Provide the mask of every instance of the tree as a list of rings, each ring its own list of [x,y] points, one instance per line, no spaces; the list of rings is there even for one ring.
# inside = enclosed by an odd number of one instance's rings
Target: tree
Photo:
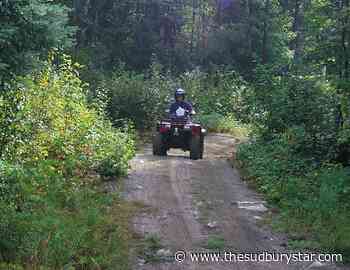
[[[3,83],[15,74],[21,74],[30,69],[38,61],[40,56],[47,57],[48,50],[52,48],[57,48],[62,50],[71,48],[73,44],[75,28],[69,25],[68,8],[60,3],[55,3],[39,0],[23,0],[19,1],[11,0],[7,0],[0,3],[0,14],[1,18],[0,27],[0,78]]]

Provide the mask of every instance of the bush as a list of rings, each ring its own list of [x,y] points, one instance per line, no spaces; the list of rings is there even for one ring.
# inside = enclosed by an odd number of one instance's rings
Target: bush
[[[308,236],[308,238],[319,243],[324,250],[342,252],[344,256],[350,254],[350,247],[346,239],[350,239],[350,231],[348,227],[350,217],[348,213],[350,197],[350,170],[334,164],[320,164],[304,159],[291,148],[286,141],[276,140],[270,143],[260,142],[240,145],[237,157],[245,171],[247,178],[253,180],[259,190],[265,193],[269,201],[278,205],[281,210],[281,217],[280,221],[283,228],[290,232]]]
[[[213,113],[209,114],[201,114],[197,117],[200,122],[210,131],[212,132],[227,133],[232,135],[236,138],[238,138],[242,139],[247,137],[249,133],[249,129],[248,125],[245,125],[236,120],[234,116],[233,115],[229,115],[225,116],[217,113]]]
[[[150,72],[150,77],[146,78],[143,74],[138,74],[122,69],[112,74],[111,78],[102,81],[98,87],[98,91],[105,92],[108,98],[107,110],[115,126],[121,126],[127,120],[131,120],[138,129],[146,129],[152,127],[159,116],[163,114],[169,103],[170,99],[170,94],[174,87],[171,85],[171,81],[160,73],[158,65],[154,64]]]
[[[224,126],[231,125],[236,125],[235,121],[229,124],[232,115],[241,115],[240,105],[242,92],[247,88],[246,84],[236,73],[230,72],[209,74],[198,71],[187,72],[175,78],[170,76],[169,74],[165,75],[161,73],[162,67],[158,64],[154,62],[148,76],[138,74],[122,69],[114,73],[110,79],[102,80],[96,91],[106,93],[108,100],[107,110],[114,122],[114,125],[119,126],[127,119],[135,123],[136,128],[147,129],[154,126],[156,120],[162,116],[172,100],[175,89],[180,87],[185,89],[187,93],[187,99],[194,104],[195,108],[199,115],[204,115],[203,120],[212,115],[222,115],[225,123],[222,127],[226,131]]]
[[[350,254],[350,248],[349,244],[350,232],[348,225],[350,221],[349,210],[350,170],[337,163],[339,156],[339,149],[346,147],[348,139],[346,134],[348,130],[347,123],[340,127],[338,116],[339,99],[335,87],[322,78],[309,76],[298,76],[291,74],[287,76],[276,76],[268,67],[258,67],[255,85],[243,93],[243,107],[248,117],[252,122],[254,136],[249,143],[241,145],[238,150],[237,157],[247,176],[257,187],[261,191],[265,193],[269,201],[280,207],[281,211],[279,218],[280,224],[285,230],[294,234],[300,234],[305,244],[329,250],[340,252],[344,255]]]
[[[185,73],[180,76],[177,81],[188,93],[188,98],[195,104],[197,109],[200,113],[205,115],[218,114],[225,116],[230,115],[235,115],[241,117],[241,101],[242,94],[246,91],[247,85],[239,75],[235,72],[221,71],[214,73],[204,73],[197,70]]]
[[[19,265],[29,265],[34,268],[51,269],[74,268],[94,269],[98,268],[111,269],[115,267],[115,258],[125,257],[120,262],[127,261],[127,252],[119,226],[110,220],[110,211],[116,199],[99,193],[96,172],[109,177],[124,175],[128,167],[128,162],[134,153],[134,129],[128,125],[116,130],[105,117],[99,103],[88,104],[86,96],[86,88],[77,75],[77,71],[69,58],[64,57],[59,67],[49,63],[40,72],[17,79],[7,93],[1,96],[0,126],[5,127],[0,137],[3,142],[0,163],[0,214],[2,218],[0,224],[0,257],[5,261],[7,266],[16,269],[21,269]]]

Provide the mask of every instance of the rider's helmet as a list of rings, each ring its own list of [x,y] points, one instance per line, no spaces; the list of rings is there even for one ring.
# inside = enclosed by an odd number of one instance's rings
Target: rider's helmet
[[[184,101],[185,97],[185,95],[186,93],[184,89],[179,88],[179,90],[178,88],[175,92],[175,93],[174,97],[175,95],[175,100],[179,99],[177,98],[181,96],[182,96]]]

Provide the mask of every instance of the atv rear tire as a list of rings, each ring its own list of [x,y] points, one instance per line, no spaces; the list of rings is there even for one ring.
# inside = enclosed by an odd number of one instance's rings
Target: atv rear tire
[[[191,138],[190,147],[190,159],[195,160],[200,159],[201,157],[201,140],[199,136],[194,136]]]
[[[165,146],[163,142],[162,135],[158,133],[153,137],[153,155],[160,156],[166,156],[167,154],[167,152]]]

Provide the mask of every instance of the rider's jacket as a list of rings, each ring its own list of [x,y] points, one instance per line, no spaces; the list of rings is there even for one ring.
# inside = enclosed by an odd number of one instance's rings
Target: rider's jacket
[[[171,104],[169,113],[170,113],[171,116],[177,116],[179,117],[184,116],[188,113],[192,112],[193,109],[191,104],[189,102],[185,101],[175,101],[175,102]]]

